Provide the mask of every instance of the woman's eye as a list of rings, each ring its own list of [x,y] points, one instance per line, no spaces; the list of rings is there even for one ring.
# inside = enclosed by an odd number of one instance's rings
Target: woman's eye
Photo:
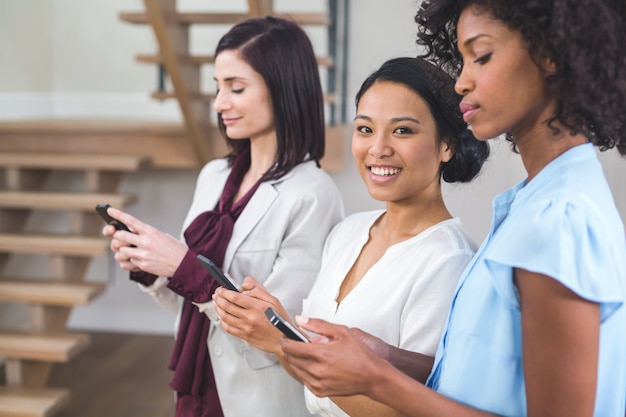
[[[361,133],[372,133],[372,131],[369,127],[365,126],[357,126],[356,130]]]
[[[492,53],[488,53],[483,55],[482,55],[475,59],[474,62],[482,65],[488,62],[490,59],[492,55]]]
[[[409,128],[407,127],[396,127],[398,128],[394,129],[394,133],[401,134],[410,134],[414,132]]]
[[[244,89],[245,88],[234,88],[230,91],[235,94],[239,94],[243,93]]]

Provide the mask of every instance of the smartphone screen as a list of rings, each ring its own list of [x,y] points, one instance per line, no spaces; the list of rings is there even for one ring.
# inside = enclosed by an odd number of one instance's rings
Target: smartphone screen
[[[302,342],[309,343],[309,338],[299,330],[293,326],[270,307],[266,309],[265,313],[268,318],[272,324],[280,330],[287,337],[293,340]]]
[[[218,266],[209,259],[201,254],[197,255],[198,260],[203,266],[216,280],[221,286],[230,290],[239,292],[239,290],[235,284],[227,278]]]

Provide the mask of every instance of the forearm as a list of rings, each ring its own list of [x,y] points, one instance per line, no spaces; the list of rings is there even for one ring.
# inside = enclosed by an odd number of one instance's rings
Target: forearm
[[[432,369],[434,358],[433,357],[416,352],[409,351],[392,346],[388,346],[384,355],[384,358],[392,364],[396,368],[410,377],[422,383],[425,383]]]
[[[425,383],[431,371],[434,360],[431,356],[399,348],[389,344],[381,339],[361,330],[357,328],[351,328],[350,332],[368,346],[371,350],[401,371],[421,383]]]
[[[487,417],[496,415],[469,407],[444,396],[428,388],[408,375],[397,370],[390,366],[381,366],[372,377],[366,393],[372,399],[387,405],[398,411],[399,415],[410,417],[447,417],[451,416],[464,417]]]
[[[401,413],[388,406],[373,400],[368,397],[361,395],[354,395],[356,396],[340,397],[331,397],[332,401],[345,412],[352,417],[366,417],[374,415],[378,417],[404,417]]]

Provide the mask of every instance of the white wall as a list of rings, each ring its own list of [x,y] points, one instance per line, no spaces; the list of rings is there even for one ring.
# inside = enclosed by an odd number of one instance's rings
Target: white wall
[[[181,120],[175,103],[157,103],[148,98],[156,83],[155,67],[134,63],[134,54],[154,52],[155,48],[152,34],[148,28],[121,22],[118,17],[119,12],[142,10],[142,0],[0,0],[0,120],[43,117],[80,118]],[[387,0],[382,7],[380,0],[352,0],[350,13],[348,100],[349,118],[354,114],[353,97],[363,79],[386,59],[397,56],[412,56],[416,55],[414,15],[417,7],[417,0]],[[76,308],[70,319],[70,327],[103,330],[172,333],[174,316],[159,308],[135,287],[110,259],[103,257],[94,261],[87,278],[94,281],[110,281],[107,293],[88,306]],[[444,194],[452,213],[462,219],[474,238],[480,242],[488,230],[493,196],[523,178],[524,174],[518,155],[511,153],[505,141],[492,141],[492,155],[481,176],[469,185],[444,186]],[[193,191],[196,173],[187,171],[146,171],[129,177],[122,185],[122,191],[136,193],[139,197],[138,202],[128,207],[128,211],[167,232],[177,236]],[[349,152],[349,129],[346,133],[346,170],[332,175],[342,191],[347,213],[381,207],[380,203],[371,200],[355,170]],[[601,157],[622,216],[626,219],[626,190],[621,179],[626,177],[626,163],[613,153]],[[245,10],[245,0],[179,0],[180,10]],[[193,53],[210,53],[224,29],[196,29],[192,32],[191,43]],[[325,0],[274,0],[278,11],[323,10]],[[311,28],[310,33],[318,50],[324,51],[324,33]],[[212,89],[210,66],[203,71],[205,89]]]

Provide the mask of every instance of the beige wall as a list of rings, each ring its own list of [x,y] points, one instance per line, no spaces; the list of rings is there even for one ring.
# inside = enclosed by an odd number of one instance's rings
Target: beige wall
[[[181,119],[175,103],[156,103],[149,99],[149,92],[156,86],[155,67],[134,63],[134,54],[155,51],[152,33],[147,28],[123,23],[117,17],[120,12],[142,10],[142,0],[0,0],[0,119],[43,117],[86,118]],[[388,58],[417,53],[414,41],[416,0],[388,0],[381,4],[380,0],[351,0],[349,46],[348,113],[350,120],[354,112],[353,97],[362,80]],[[174,317],[157,307],[129,281],[109,258],[95,259],[88,276],[93,280],[113,279],[106,294],[89,306],[76,309],[70,321],[71,327],[109,330],[171,333]],[[468,186],[444,186],[445,196],[452,213],[461,218],[477,241],[483,240],[489,226],[492,196],[525,177],[519,158],[508,150],[508,143],[493,140],[491,158],[480,177]],[[163,172],[148,171],[128,177],[121,190],[139,194],[139,201],[128,208],[130,212],[169,233],[177,235],[193,191],[196,173],[185,171]],[[349,150],[349,129],[346,133],[346,170],[332,175],[342,191],[348,213],[381,207],[380,203],[371,200],[353,166]],[[622,216],[626,219],[626,188],[623,183],[626,173],[626,163],[613,154],[602,158]],[[179,0],[180,10],[245,10],[245,0]],[[216,41],[227,28],[197,29],[192,32],[192,52],[210,54]],[[323,10],[326,0],[274,0],[278,10]],[[310,29],[316,48],[322,52],[325,48],[323,32]],[[210,66],[203,71],[205,89],[212,89],[211,70]]]
[[[50,70],[54,51],[54,44],[52,40],[53,19],[49,19],[53,9],[52,2],[33,0],[2,0],[0,6],[0,93],[15,92],[50,91],[52,84],[52,74]]]

